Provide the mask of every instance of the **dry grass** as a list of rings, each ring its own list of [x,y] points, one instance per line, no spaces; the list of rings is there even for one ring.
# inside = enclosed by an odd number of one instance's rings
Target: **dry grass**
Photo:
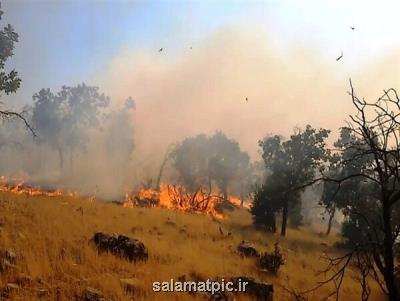
[[[16,294],[15,300],[38,300],[38,289],[45,288],[51,293],[40,300],[71,300],[88,286],[97,288],[112,300],[205,300],[204,297],[195,297],[182,293],[153,293],[152,282],[168,280],[184,274],[195,273],[205,278],[215,279],[219,277],[240,276],[252,276],[275,284],[275,301],[295,300],[281,286],[302,290],[313,286],[321,278],[315,274],[325,263],[319,259],[324,249],[332,249],[335,238],[327,238],[305,230],[290,230],[286,239],[279,239],[288,263],[282,268],[277,277],[256,271],[254,259],[241,259],[235,251],[238,244],[243,239],[253,242],[260,251],[271,250],[278,236],[255,230],[251,224],[251,217],[246,210],[235,210],[222,223],[223,230],[232,232],[232,237],[222,237],[218,230],[219,224],[210,217],[183,213],[160,209],[152,209],[140,208],[128,209],[110,203],[90,202],[84,199],[27,197],[1,193],[0,198],[0,248],[10,248],[15,250],[18,256],[16,271],[1,275],[0,282],[1,289],[8,283],[17,281],[21,274],[29,275],[33,280]],[[149,250],[149,260],[145,263],[133,264],[106,254],[98,255],[88,241],[96,231],[124,234],[142,240]],[[344,284],[341,300],[359,300],[359,288],[351,272]],[[135,278],[138,288],[133,296],[126,293],[119,280],[123,278]],[[330,291],[327,287],[309,296],[309,300],[318,300]],[[372,300],[380,300],[384,298],[374,286]],[[237,300],[250,300],[243,296],[238,296]],[[83,214],[76,209],[83,207]]]

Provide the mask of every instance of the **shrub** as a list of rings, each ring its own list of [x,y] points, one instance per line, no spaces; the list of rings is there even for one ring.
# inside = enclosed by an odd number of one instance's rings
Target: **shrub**
[[[262,254],[261,255],[259,259],[259,264],[261,269],[272,273],[276,275],[278,272],[281,266],[285,264],[285,260],[281,251],[278,243],[275,243],[275,247],[273,252],[270,253],[266,252]]]

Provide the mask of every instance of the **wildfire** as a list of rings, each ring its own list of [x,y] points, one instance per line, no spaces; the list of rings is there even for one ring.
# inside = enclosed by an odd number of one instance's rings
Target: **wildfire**
[[[220,195],[207,191],[200,187],[200,188],[193,192],[188,192],[184,187],[177,185],[170,185],[162,184],[159,190],[142,188],[138,191],[126,194],[126,195],[123,207],[132,208],[137,206],[152,207],[159,207],[188,212],[200,214],[208,214],[218,218],[223,218],[221,211],[217,207],[225,201]],[[235,205],[239,206],[241,203],[240,199],[236,197],[231,197],[228,201],[231,205]]]
[[[54,197],[61,196],[78,197],[76,192],[65,191],[62,189],[46,190],[41,188],[37,186],[31,186],[26,184],[24,180],[12,178],[8,178],[4,176],[0,176],[0,192],[7,192],[22,195],[24,194],[28,196],[43,196]]]
[[[200,187],[194,192],[187,191],[183,186],[162,184],[159,190],[147,188],[142,188],[136,191],[130,193],[126,193],[123,206],[127,208],[140,207],[158,207],[199,214],[210,215],[216,218],[223,218],[222,207],[242,206],[249,209],[248,202],[242,202],[240,198],[232,196],[227,201],[219,194],[208,191]],[[65,189],[54,189],[50,190],[35,186],[29,185],[24,181],[20,179],[10,178],[4,176],[0,176],[0,192],[6,192],[20,195],[56,197],[66,196],[77,198],[79,193],[63,190]],[[95,197],[89,197],[89,201],[94,201]]]

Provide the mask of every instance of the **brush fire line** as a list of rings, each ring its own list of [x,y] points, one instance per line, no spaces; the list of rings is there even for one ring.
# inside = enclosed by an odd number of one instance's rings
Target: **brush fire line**
[[[198,214],[210,215],[220,219],[224,218],[221,208],[222,205],[230,207],[234,206],[238,207],[240,206],[249,209],[249,201],[243,202],[240,198],[230,195],[229,200],[225,200],[220,194],[207,191],[200,187],[196,191],[192,192],[187,191],[183,186],[177,185],[162,184],[158,190],[149,188],[142,187],[134,192],[125,194],[125,199],[122,205],[126,208],[141,207],[157,207]],[[38,186],[28,185],[26,181],[19,179],[0,176],[0,192],[6,192],[20,195],[58,197],[64,196],[76,198],[80,196],[77,192],[69,191],[62,189],[44,189]],[[88,199],[95,200],[94,195]]]
[[[67,191],[63,189],[55,189],[47,190],[40,188],[42,187],[28,185],[24,180],[12,178],[8,178],[4,176],[0,176],[0,192],[6,192],[20,195],[35,196],[39,196],[58,197],[63,196],[74,197],[78,197],[78,193],[71,191]]]

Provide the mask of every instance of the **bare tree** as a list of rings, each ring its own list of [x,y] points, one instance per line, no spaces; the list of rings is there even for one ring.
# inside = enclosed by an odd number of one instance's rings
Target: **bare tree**
[[[346,129],[351,132],[355,139],[350,139],[339,151],[346,151],[351,150],[351,156],[343,157],[341,164],[345,166],[361,160],[365,163],[356,173],[349,174],[341,178],[335,178],[324,176],[314,180],[313,184],[321,180],[336,183],[338,192],[344,183],[355,178],[362,178],[363,189],[369,189],[370,193],[362,197],[349,200],[344,212],[347,217],[355,220],[359,232],[358,239],[347,253],[339,257],[334,258],[326,257],[329,263],[323,273],[332,273],[316,287],[334,281],[336,289],[335,293],[337,301],[340,289],[346,270],[350,265],[357,268],[362,291],[361,300],[367,300],[370,292],[367,280],[371,278],[377,282],[390,301],[400,301],[400,296],[396,276],[395,246],[400,232],[400,221],[399,217],[400,207],[400,99],[396,90],[392,88],[384,91],[383,95],[376,101],[370,102],[357,96],[350,79],[350,95],[357,114],[350,115],[350,121]]]
[[[189,212],[213,213],[214,206],[216,205],[216,202],[220,202],[225,199],[218,195],[214,195],[210,190],[206,191],[203,187],[199,186],[194,192],[190,192],[186,190],[183,186],[169,185],[167,186],[168,194],[171,199],[172,204],[174,208],[182,210]]]

